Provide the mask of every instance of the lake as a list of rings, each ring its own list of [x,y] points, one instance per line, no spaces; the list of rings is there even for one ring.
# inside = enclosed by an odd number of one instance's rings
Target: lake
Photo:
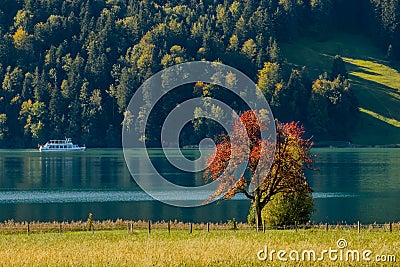
[[[32,150],[0,150],[0,221],[11,219],[18,221],[41,221],[86,220],[88,213],[93,213],[95,219],[102,219],[165,220],[173,220],[199,222],[224,222],[233,218],[239,221],[246,221],[249,203],[243,196],[227,201],[218,201],[205,206],[193,208],[182,208],[170,206],[154,200],[141,190],[131,177],[125,162],[122,149],[89,149],[81,153],[42,153]],[[400,221],[400,149],[368,148],[319,148],[312,151],[317,155],[316,166],[320,171],[307,171],[307,177],[314,191],[315,203],[315,211],[312,217],[312,221],[333,223],[340,222],[354,223],[358,220],[364,223],[382,223],[392,221]],[[196,186],[204,182],[200,173],[194,174],[180,172],[171,165],[163,155],[161,150],[150,150],[149,154],[156,168],[169,180],[181,185]],[[133,156],[137,163],[136,173],[146,175],[147,170],[141,167],[142,151]],[[190,159],[196,159],[198,150],[184,150],[185,156]],[[162,192],[171,199],[180,197],[175,192]]]

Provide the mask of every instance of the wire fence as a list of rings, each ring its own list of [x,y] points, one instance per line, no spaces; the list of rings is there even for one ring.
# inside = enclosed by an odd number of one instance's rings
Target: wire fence
[[[265,232],[269,230],[289,230],[316,229],[328,231],[337,230],[362,231],[400,231],[400,222],[380,224],[363,224],[360,222],[353,224],[339,224],[318,223],[300,224],[277,226],[269,226],[264,223],[258,227],[233,220],[223,223],[196,223],[173,221],[159,221],[154,223],[150,221],[136,221],[119,219],[117,220],[95,221],[87,220],[89,221],[39,222],[16,222],[11,220],[0,223],[0,234],[22,234],[59,233],[60,235],[66,232],[90,231],[93,235],[95,231],[110,230],[125,230],[129,233],[142,230],[146,230],[150,235],[152,230],[164,230],[169,232],[174,231],[187,231],[191,233],[195,231],[208,231],[206,232],[221,230],[253,230],[261,232]]]

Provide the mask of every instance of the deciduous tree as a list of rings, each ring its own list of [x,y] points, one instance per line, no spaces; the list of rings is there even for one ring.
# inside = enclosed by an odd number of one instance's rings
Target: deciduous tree
[[[24,126],[24,134],[34,139],[38,139],[41,137],[44,130],[44,125],[43,120],[46,116],[45,117],[46,111],[44,102],[39,102],[37,101],[33,102],[29,99],[21,104],[21,109],[19,113],[19,119]]]
[[[222,138],[220,143],[216,147],[213,154],[210,158],[208,164],[205,174],[205,179],[219,180],[219,185],[217,189],[211,197],[212,198],[222,195],[224,199],[229,199],[233,197],[237,194],[242,193],[251,200],[255,208],[256,220],[257,228],[261,223],[261,211],[278,193],[293,193],[301,191],[305,191],[310,192],[311,190],[304,173],[305,169],[310,168],[313,161],[310,151],[313,143],[308,139],[304,138],[304,128],[298,123],[293,122],[289,123],[277,123],[276,128],[276,148],[271,141],[261,139],[261,132],[272,125],[260,125],[257,118],[256,113],[261,117],[264,111],[260,111],[246,111],[235,124],[233,130],[233,134],[227,138]],[[260,161],[263,149],[267,149],[268,155],[273,161],[270,170],[265,176],[257,177],[257,168],[267,168],[270,166],[258,166],[265,161]],[[235,171],[243,162],[248,145],[249,149],[249,159],[245,171],[241,177],[236,177]],[[258,187],[251,192],[250,190],[252,181],[257,181]],[[231,146],[231,140],[243,140],[236,146]],[[241,125],[244,125],[246,131],[241,130]]]
[[[280,69],[280,65],[277,63],[265,62],[263,67],[258,73],[258,81],[257,85],[258,87],[263,93],[267,100],[268,101],[270,102],[274,93],[275,92],[277,83],[280,82],[281,78]]]

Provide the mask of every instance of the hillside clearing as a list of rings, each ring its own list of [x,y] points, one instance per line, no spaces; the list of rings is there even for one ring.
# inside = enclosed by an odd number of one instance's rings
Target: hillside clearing
[[[385,56],[379,49],[372,45],[370,40],[360,35],[339,34],[329,40],[322,42],[318,42],[309,38],[305,38],[293,43],[286,43],[282,44],[282,50],[285,57],[295,66],[306,66],[309,70],[311,77],[315,79],[324,72],[329,72],[332,64],[332,60],[335,55],[341,55],[346,63],[353,90],[359,102],[360,117],[358,123],[350,134],[351,143],[364,145],[385,144],[396,144],[400,143],[400,72],[388,62],[384,60]]]

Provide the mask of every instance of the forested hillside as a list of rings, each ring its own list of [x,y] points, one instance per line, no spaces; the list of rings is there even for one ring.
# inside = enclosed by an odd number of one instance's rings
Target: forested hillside
[[[283,44],[295,43],[300,38],[306,37],[318,41],[325,41],[335,32],[360,33],[375,41],[375,46],[385,53],[388,61],[395,62],[400,59],[400,9],[398,0],[264,0],[226,1],[213,0],[169,1],[163,0],[1,0],[0,8],[0,147],[32,147],[49,139],[71,137],[78,143],[84,143],[90,147],[117,147],[121,145],[121,127],[126,107],[135,90],[148,78],[159,70],[178,63],[196,60],[220,61],[244,72],[256,82],[269,101],[276,117],[282,121],[301,120],[316,140],[351,140],[349,133],[359,117],[357,97],[353,94],[344,61],[340,56],[329,58],[330,69],[326,72],[322,71],[316,75],[305,67],[289,64],[281,48]],[[164,101],[159,108],[160,112],[173,108],[180,100],[200,95],[221,98],[230,103],[229,97],[221,93],[220,88],[205,83],[185,87],[185,92],[179,97],[172,98],[177,102]],[[188,126],[181,145],[196,143],[199,138],[206,136],[213,126],[211,121],[195,121]],[[160,114],[153,116],[152,127],[158,129],[165,117]],[[157,131],[149,131],[148,142],[157,146]]]

